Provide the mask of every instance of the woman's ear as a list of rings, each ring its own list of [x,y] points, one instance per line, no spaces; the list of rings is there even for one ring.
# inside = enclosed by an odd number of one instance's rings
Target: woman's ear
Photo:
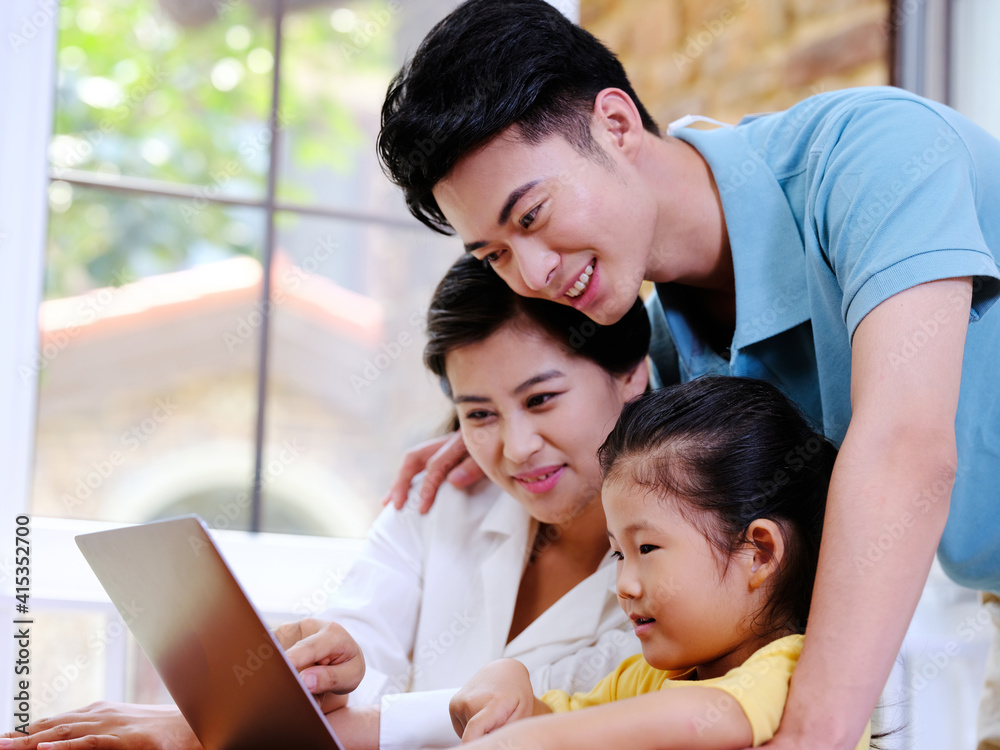
[[[632,370],[619,377],[622,389],[622,396],[623,404],[645,393],[649,383],[649,371],[647,359],[644,357]]]
[[[748,584],[751,590],[756,590],[770,577],[777,571],[783,558],[785,543],[781,528],[776,522],[770,519],[757,519],[751,523],[747,530],[746,537],[752,556],[748,573]]]

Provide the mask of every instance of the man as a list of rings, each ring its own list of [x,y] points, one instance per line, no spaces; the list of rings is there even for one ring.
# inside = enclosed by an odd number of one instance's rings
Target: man
[[[631,88],[620,64],[598,41],[540,0],[470,0],[435,27],[391,85],[383,108],[379,150],[386,172],[404,190],[411,213],[436,231],[453,232],[518,293],[576,306],[598,324],[617,321],[645,278],[657,283],[648,305],[656,341],[651,353],[661,383],[717,372],[760,377],[778,384],[842,447],[832,482],[808,636],[778,734],[768,746],[781,750],[853,748],[879,697],[919,597],[936,547],[945,570],[962,585],[1000,592],[1000,525],[994,505],[993,475],[1000,461],[1000,404],[991,381],[1000,368],[1000,313],[986,314],[1000,292],[1000,143],[947,107],[889,88],[857,89],[812,97],[789,110],[713,131],[681,129],[663,138]],[[454,439],[432,459],[424,495],[428,499],[463,452]],[[433,444],[414,451],[390,497],[399,497],[418,465],[441,446]],[[809,459],[806,447],[788,463]]]

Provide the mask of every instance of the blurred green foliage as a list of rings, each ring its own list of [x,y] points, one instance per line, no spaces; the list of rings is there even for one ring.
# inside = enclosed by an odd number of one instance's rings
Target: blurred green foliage
[[[51,184],[46,297],[63,297],[129,279],[177,270],[237,254],[261,255],[264,233],[262,209],[219,206],[208,199],[218,194],[262,200],[266,187],[271,133],[268,126],[272,85],[274,38],[272,17],[243,2],[224,0],[214,21],[195,27],[180,26],[165,13],[157,0],[63,0],[60,8],[55,123],[50,158],[54,171],[64,168],[155,179],[198,186],[198,199],[138,197],[96,188],[82,188],[57,180]],[[284,20],[280,124],[282,150],[279,195],[286,200],[322,202],[296,174],[320,174],[324,180],[348,179],[356,167],[358,149],[372,148],[358,117],[357,91],[381,96],[394,68],[393,15],[385,1],[326,4],[289,13]]]

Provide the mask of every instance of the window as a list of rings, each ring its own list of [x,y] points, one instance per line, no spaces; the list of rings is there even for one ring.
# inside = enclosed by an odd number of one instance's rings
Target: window
[[[452,1],[315,0],[12,0],[1,8],[0,88],[5,104],[0,142],[0,261],[4,298],[3,333],[15,354],[0,396],[15,438],[3,456],[18,511],[31,512],[34,544],[32,600],[32,716],[50,715],[96,699],[159,701],[167,698],[72,543],[75,533],[196,511],[213,527],[227,556],[261,611],[274,622],[320,610],[358,547],[371,520],[403,451],[444,422],[448,404],[421,365],[423,311],[434,285],[460,251],[457,241],[436,236],[407,215],[400,196],[379,171],[372,143],[388,78],[436,20],[452,8]],[[5,556],[3,602],[13,601]],[[264,530],[253,537],[233,530]]]
[[[136,522],[196,511],[215,527],[348,536],[363,536],[403,449],[423,437],[447,406],[420,363],[422,312],[434,283],[457,253],[455,243],[432,235],[406,214],[400,197],[378,170],[373,147],[382,95],[397,62],[396,31],[404,22],[402,4],[380,0],[292,5],[283,14],[267,3],[185,3],[169,0],[65,0],[59,9],[55,125],[50,149],[49,220],[40,356],[32,368],[40,378],[32,510],[36,515]]]

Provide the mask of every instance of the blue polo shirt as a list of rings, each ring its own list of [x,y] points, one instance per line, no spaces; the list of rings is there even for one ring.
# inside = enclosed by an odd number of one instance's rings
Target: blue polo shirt
[[[653,330],[651,350],[657,384],[684,381],[709,373],[759,377],[780,386],[829,438],[840,444],[850,421],[851,339],[860,321],[883,300],[920,283],[954,277],[973,276],[974,290],[956,425],[959,464],[948,521],[938,552],[942,565],[956,581],[971,587],[1000,592],[1000,310],[987,314],[1000,292],[1000,143],[952,109],[891,87],[871,87],[815,95],[784,112],[746,118],[736,127],[705,131],[686,128],[674,134],[697,149],[707,161],[719,189],[733,257],[736,293],[736,329],[726,357],[699,340],[680,289],[660,283],[647,303]],[[889,355],[892,363],[902,367],[948,315],[961,314],[958,306],[930,312],[910,340]],[[938,500],[929,489],[927,497],[915,499],[917,506]]]

